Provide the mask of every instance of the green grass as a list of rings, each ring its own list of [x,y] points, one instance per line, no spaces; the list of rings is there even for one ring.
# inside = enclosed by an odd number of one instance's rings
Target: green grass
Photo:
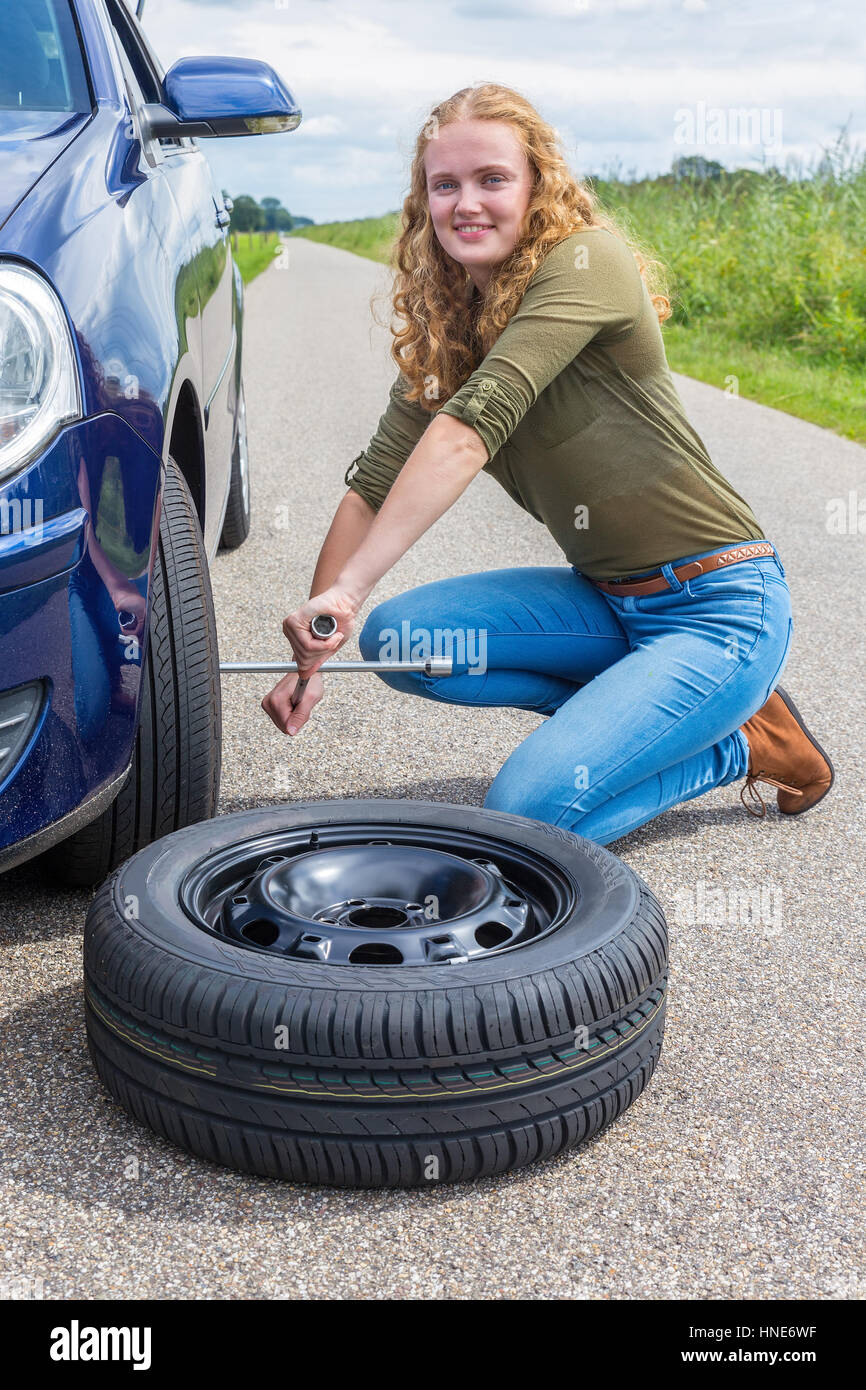
[[[239,267],[245,286],[272,262],[279,243],[276,232],[232,232],[233,256]]]
[[[675,182],[672,175],[627,183],[616,179],[592,181],[604,209],[609,210],[645,249],[667,265],[673,314],[662,329],[672,369],[805,419],[866,444],[866,156],[850,154],[843,135],[815,169],[788,178],[774,169],[727,171],[717,180]],[[300,228],[290,234],[324,242],[385,263],[399,226],[398,212],[381,217]]]
[[[866,405],[864,401],[864,379],[863,372],[819,361],[807,362],[783,346],[747,343],[732,334],[725,335],[709,327],[691,329],[668,321],[663,327],[666,352],[672,370],[708,383],[719,388],[797,416],[861,443],[866,443]]]
[[[302,236],[308,239],[329,244],[387,265],[391,246],[397,235],[399,224],[399,214],[395,212],[380,217],[302,227],[291,232],[289,236]]]

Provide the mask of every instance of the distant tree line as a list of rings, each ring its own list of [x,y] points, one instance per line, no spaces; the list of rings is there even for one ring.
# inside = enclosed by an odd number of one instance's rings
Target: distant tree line
[[[233,205],[230,217],[230,231],[235,232],[268,231],[289,231],[296,227],[313,225],[313,219],[290,214],[276,197],[264,197],[260,203],[248,195],[239,195],[233,198]],[[223,188],[223,197],[232,196]]]

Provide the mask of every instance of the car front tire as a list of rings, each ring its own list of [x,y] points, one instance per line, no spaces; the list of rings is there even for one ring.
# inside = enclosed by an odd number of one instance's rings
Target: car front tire
[[[249,460],[245,403],[243,387],[241,382],[238,401],[236,439],[233,451],[229,494],[219,546],[224,549],[237,549],[249,535],[251,514]]]
[[[206,553],[192,497],[178,464],[169,456],[163,490],[157,556],[154,564],[149,628],[142,671],[139,719],[130,774],[113,803],[96,819],[39,856],[37,861],[57,884],[80,888],[95,886],[130,855],[168,833],[216,815],[221,769],[221,694],[216,624]]]

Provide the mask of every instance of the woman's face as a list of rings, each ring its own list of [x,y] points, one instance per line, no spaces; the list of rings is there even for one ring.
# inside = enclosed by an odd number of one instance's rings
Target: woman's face
[[[424,155],[428,203],[437,238],[447,253],[466,267],[478,289],[484,291],[492,267],[504,260],[514,250],[531,196],[532,180],[529,163],[512,127],[505,121],[467,119],[443,126],[436,137],[429,141]]]

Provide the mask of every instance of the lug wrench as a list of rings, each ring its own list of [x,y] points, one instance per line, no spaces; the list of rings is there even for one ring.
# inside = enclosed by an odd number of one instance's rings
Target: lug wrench
[[[390,671],[421,671],[429,675],[451,675],[453,666],[452,657],[432,657],[424,659],[401,661],[326,661],[318,668],[316,673],[344,673]],[[219,667],[221,673],[267,672],[285,674],[299,671],[297,662],[247,662],[222,662]],[[314,636],[324,639],[334,635],[338,626],[335,616],[328,614],[314,616],[311,626]],[[294,708],[302,697],[310,677],[298,681],[292,693],[291,702]]]

